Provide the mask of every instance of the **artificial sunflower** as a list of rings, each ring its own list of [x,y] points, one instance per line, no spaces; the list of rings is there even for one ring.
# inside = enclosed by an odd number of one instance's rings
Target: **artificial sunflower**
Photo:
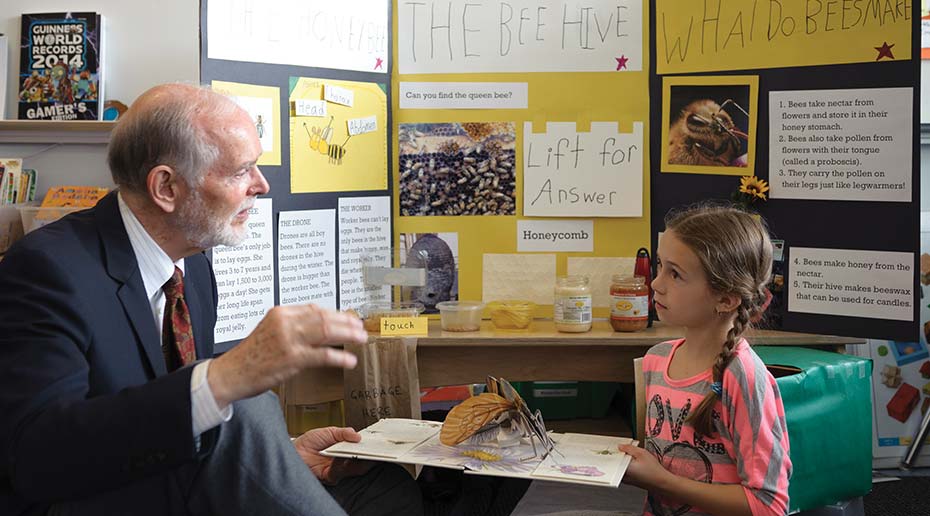
[[[766,200],[766,192],[770,189],[766,181],[755,176],[744,176],[740,178],[741,184],[739,188],[739,192],[749,196],[748,202],[754,202],[758,198],[762,200]]]

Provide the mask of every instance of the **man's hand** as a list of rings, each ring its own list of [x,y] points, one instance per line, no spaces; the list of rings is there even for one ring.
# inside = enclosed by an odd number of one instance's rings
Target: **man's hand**
[[[363,343],[367,341],[367,335],[358,317],[312,305],[274,306],[260,322],[253,332],[235,347],[212,362],[208,370],[208,382],[221,411],[231,402],[256,395],[280,384],[303,369],[317,367],[328,367],[353,368],[357,362],[355,355],[329,346],[350,343]]]
[[[363,475],[373,466],[371,462],[329,457],[323,456],[319,452],[334,444],[344,441],[357,442],[361,441],[361,436],[351,428],[327,427],[307,431],[293,442],[298,453],[314,474],[321,482],[332,485],[347,477]]]

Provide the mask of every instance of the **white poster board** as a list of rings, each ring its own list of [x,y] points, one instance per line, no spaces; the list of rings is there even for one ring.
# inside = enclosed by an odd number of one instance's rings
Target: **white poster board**
[[[214,330],[214,342],[225,342],[243,339],[251,333],[270,308],[274,307],[274,264],[273,243],[272,198],[256,199],[255,205],[249,211],[249,218],[247,222],[248,236],[244,242],[235,247],[219,246],[212,249],[212,264],[216,280],[218,299],[216,324]]]
[[[279,212],[278,242],[279,305],[311,303],[330,309],[336,309],[335,226],[335,218],[336,210],[331,209]]]
[[[874,89],[784,91],[771,92],[769,105],[770,125],[770,198],[775,199],[814,199],[823,200],[912,202],[912,150],[913,88],[882,88]]]
[[[583,3],[572,0],[511,0],[504,2],[456,2],[433,0],[399,0],[397,13],[399,73],[405,74],[511,72],[583,72],[638,71],[643,70],[643,0],[593,0]]]
[[[914,289],[913,253],[899,252],[790,247],[788,311],[797,312],[907,321],[913,321]]]
[[[391,267],[391,197],[358,197],[348,198],[340,197],[338,203],[339,229],[339,259],[340,309],[357,309],[367,302],[390,301],[391,292],[389,285],[377,286],[364,285],[363,266],[380,267]]]
[[[389,31],[388,18],[389,3],[382,0],[355,0],[339,2],[288,0],[208,0],[207,39],[207,58],[219,59],[382,73],[388,73],[390,51],[388,44]]]
[[[643,209],[643,122],[634,122],[630,133],[619,132],[617,122],[591,122],[589,132],[578,132],[574,122],[550,122],[546,124],[546,132],[534,134],[531,122],[525,122],[523,140],[524,144],[523,167],[524,173],[523,216],[614,217],[641,217]]]

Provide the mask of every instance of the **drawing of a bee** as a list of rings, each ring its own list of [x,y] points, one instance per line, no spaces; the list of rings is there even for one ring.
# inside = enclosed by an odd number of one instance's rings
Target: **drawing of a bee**
[[[315,126],[308,130],[306,122],[303,123],[304,128],[308,135],[309,139],[309,145],[312,150],[316,150],[323,154],[327,154],[332,132],[332,125],[334,117],[332,115],[328,124],[323,128]]]
[[[350,134],[342,145],[332,144],[328,145],[328,155],[330,164],[341,165],[343,158],[347,152],[345,147],[351,136]]]
[[[734,107],[748,117],[748,113],[732,99],[728,99],[719,105],[711,99],[700,99],[690,103],[682,109],[678,118],[670,125],[669,138],[668,164],[716,166],[745,166],[740,164],[734,165],[741,152],[741,140],[748,140],[748,135],[736,127],[730,114],[724,110],[729,106]]]

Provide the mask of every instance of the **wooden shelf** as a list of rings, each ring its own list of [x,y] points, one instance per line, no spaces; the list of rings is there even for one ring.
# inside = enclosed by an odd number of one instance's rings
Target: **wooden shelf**
[[[418,347],[435,347],[484,346],[488,347],[559,346],[578,344],[609,346],[628,346],[632,347],[651,346],[658,343],[683,337],[683,328],[665,325],[658,321],[650,328],[639,332],[623,333],[614,331],[606,319],[595,319],[591,331],[582,333],[564,333],[556,331],[552,319],[535,319],[527,330],[497,330],[488,319],[481,322],[480,332],[454,332],[442,331],[438,320],[429,320],[429,335],[418,337]],[[751,330],[745,335],[752,345],[787,345],[836,346],[864,344],[866,339],[858,338],[809,334],[769,330]]]
[[[82,144],[108,144],[110,133],[116,122],[108,121],[54,121],[42,120],[38,121],[24,120],[0,120],[0,144],[57,143]]]
[[[429,320],[429,335],[416,337],[417,368],[421,387],[483,383],[488,373],[514,381],[542,380],[563,381],[606,381],[634,383],[633,359],[644,355],[650,346],[664,341],[683,337],[682,329],[658,323],[643,332],[627,333],[614,332],[606,319],[595,319],[591,332],[573,334],[556,332],[552,320],[536,319],[526,331],[495,330],[489,320],[482,321],[480,332],[443,332],[439,320]],[[289,380],[283,390],[285,402],[290,405],[309,405],[344,398],[343,371],[333,368],[307,369]],[[866,344],[866,339],[766,330],[747,332],[746,338],[753,345],[784,345],[813,346],[833,351],[842,350],[847,345]]]

